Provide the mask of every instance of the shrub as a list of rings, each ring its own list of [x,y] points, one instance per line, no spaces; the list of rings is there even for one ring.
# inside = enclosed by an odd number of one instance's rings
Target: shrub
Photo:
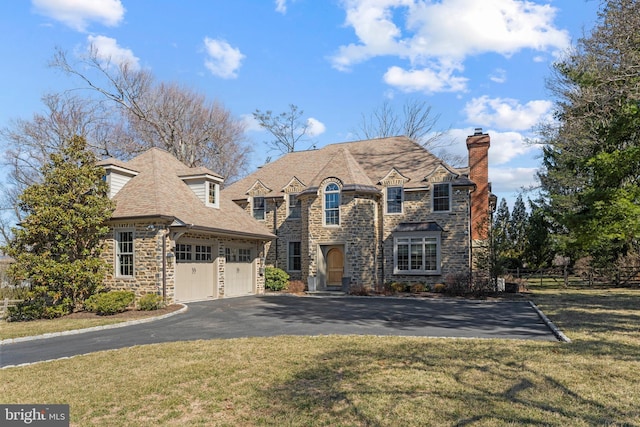
[[[461,296],[466,295],[472,292],[472,288],[471,283],[467,274],[450,274],[445,277],[445,282],[446,286],[445,291],[448,295]]]
[[[15,321],[26,321],[40,319],[53,319],[64,315],[69,314],[73,311],[73,301],[69,298],[61,298],[55,293],[51,291],[47,291],[47,288],[39,286],[28,292],[27,292],[25,300],[12,307],[8,307],[6,320],[10,322]]]
[[[305,285],[302,281],[298,280],[293,280],[295,281],[289,281],[287,288],[288,292],[293,293],[303,293],[305,289]]]
[[[407,283],[395,282],[391,284],[391,290],[397,293],[400,292],[405,292],[407,288]]]
[[[367,296],[371,295],[371,291],[369,287],[361,285],[354,285],[350,287],[349,293],[350,295],[363,296]]]
[[[446,285],[442,283],[438,283],[434,285],[433,290],[434,292],[439,293],[443,293],[446,289]]]
[[[93,295],[86,300],[84,304],[85,308],[89,311],[94,312],[100,315],[109,315],[124,312],[127,308],[135,299],[135,294],[131,291],[110,291]]]
[[[411,285],[410,289],[412,293],[420,293],[425,292],[426,288],[424,284],[422,283],[415,283]]]
[[[288,285],[289,278],[290,276],[283,270],[278,268],[272,267],[265,267],[265,288],[274,291],[279,291],[286,290]]]
[[[163,300],[161,296],[156,294],[145,294],[138,300],[137,305],[138,310],[145,311],[150,311],[157,310],[163,306]]]

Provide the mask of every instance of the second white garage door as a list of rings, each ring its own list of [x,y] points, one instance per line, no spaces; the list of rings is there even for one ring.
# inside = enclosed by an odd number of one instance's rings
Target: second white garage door
[[[227,247],[225,250],[225,290],[224,297],[230,297],[254,294],[254,260],[253,249],[250,247]]]

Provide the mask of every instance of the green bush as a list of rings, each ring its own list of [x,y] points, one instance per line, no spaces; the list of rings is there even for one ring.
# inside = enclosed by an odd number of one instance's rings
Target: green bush
[[[283,270],[278,268],[272,267],[265,267],[265,285],[266,289],[273,291],[279,291],[287,289],[289,279],[289,275]]]
[[[84,304],[85,309],[89,311],[94,312],[100,315],[109,315],[124,312],[127,308],[135,299],[135,294],[131,291],[111,291],[93,295],[86,300]]]
[[[164,305],[163,300],[161,296],[156,294],[145,294],[138,300],[137,305],[138,310],[145,311],[151,311],[156,310],[160,308]]]
[[[8,307],[6,320],[10,322],[17,321],[27,321],[41,319],[51,319],[63,316],[69,314],[73,311],[73,301],[69,298],[59,298],[55,292],[47,291],[47,287],[36,287],[32,290],[27,292],[24,300],[13,307]]]

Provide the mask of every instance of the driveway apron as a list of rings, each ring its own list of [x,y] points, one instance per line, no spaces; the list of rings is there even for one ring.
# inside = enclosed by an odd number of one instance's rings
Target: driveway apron
[[[556,341],[556,336],[527,301],[507,302],[475,301],[456,299],[433,299],[365,297],[299,297],[288,295],[263,295],[190,303],[186,312],[157,321],[104,330],[3,344],[0,348],[0,367],[55,359],[104,350],[156,343],[205,339],[223,339],[243,337],[263,337],[283,335],[361,335],[476,338],[525,339]]]

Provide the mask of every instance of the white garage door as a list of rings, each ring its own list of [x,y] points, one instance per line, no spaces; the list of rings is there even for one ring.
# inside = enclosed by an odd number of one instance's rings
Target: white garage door
[[[186,302],[212,299],[216,297],[215,290],[215,280],[213,255],[213,245],[200,243],[176,243],[176,260],[175,299],[178,302]]]
[[[230,297],[254,294],[254,259],[251,247],[228,247],[224,249],[226,261],[225,266],[225,297]]]

